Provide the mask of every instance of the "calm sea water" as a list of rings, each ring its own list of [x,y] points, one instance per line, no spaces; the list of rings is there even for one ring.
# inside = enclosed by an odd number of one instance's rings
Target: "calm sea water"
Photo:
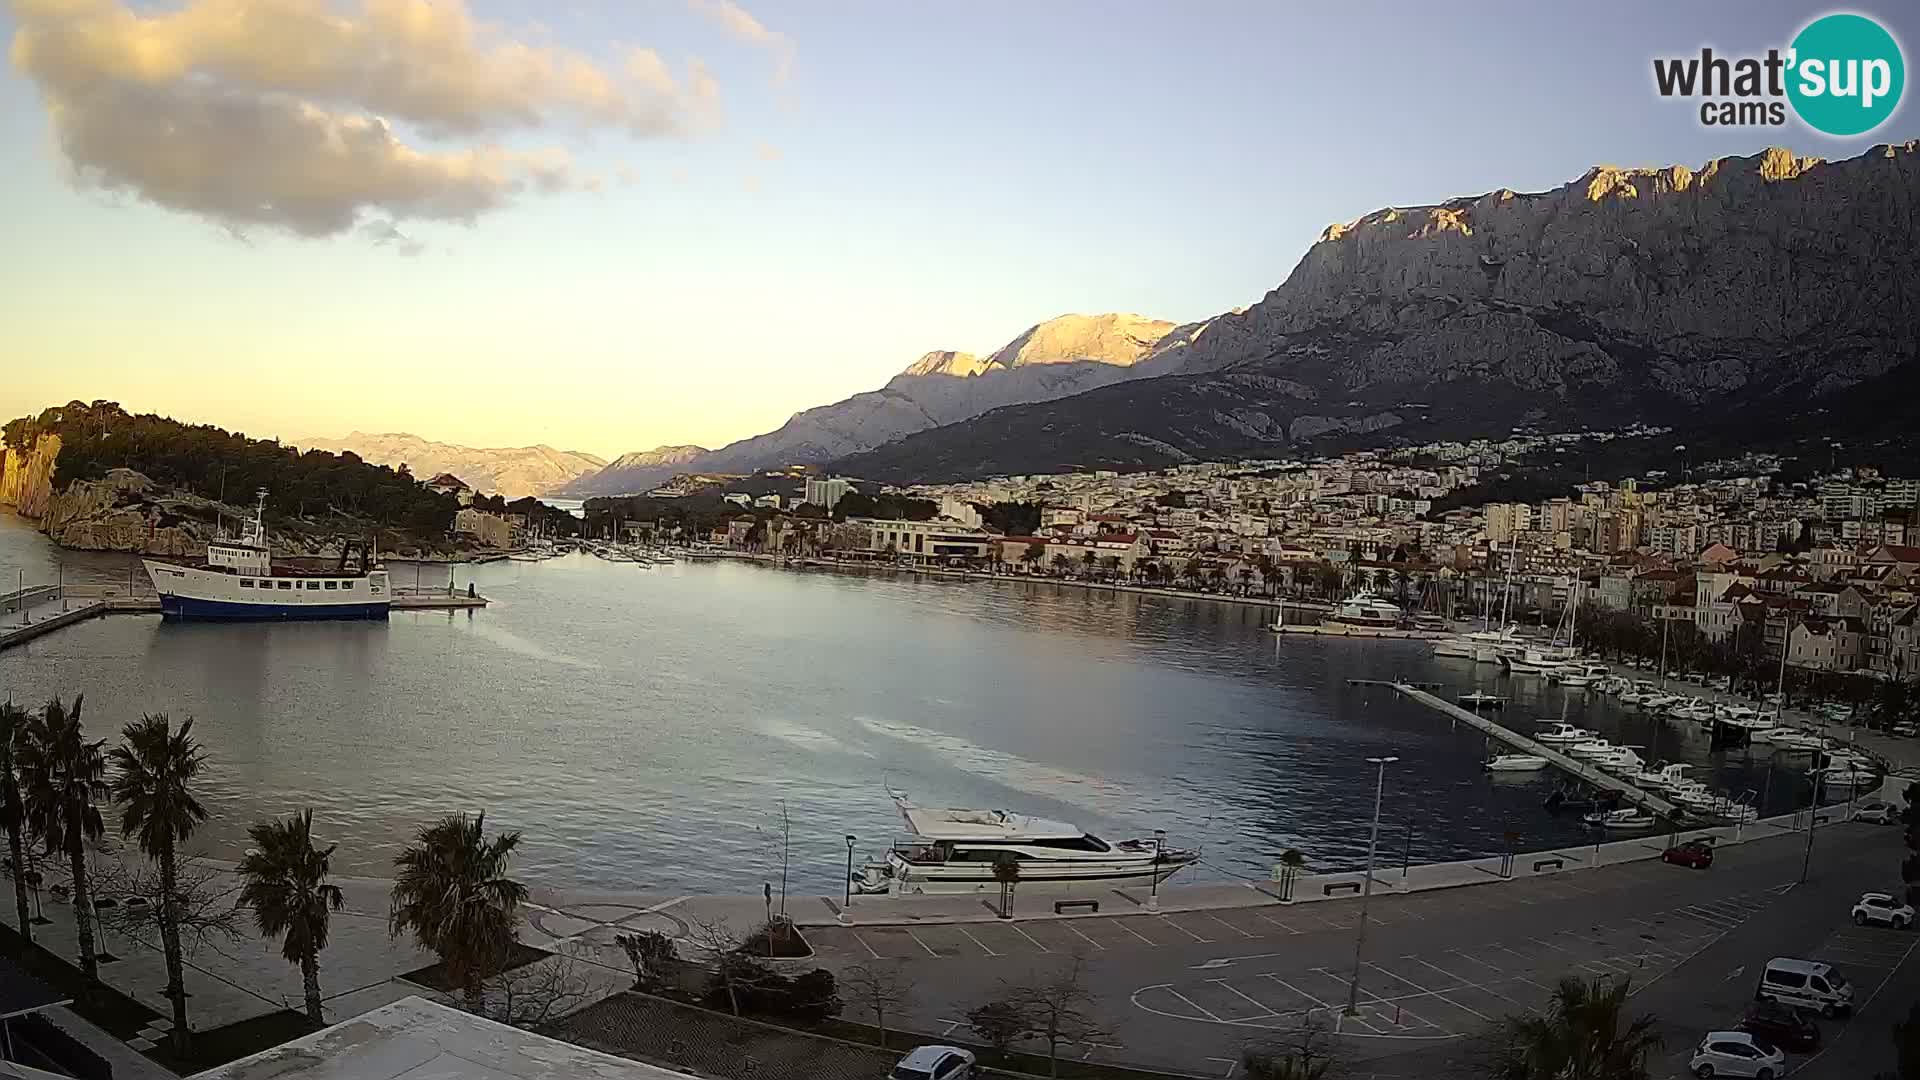
[[[784,807],[794,887],[837,891],[850,832],[862,857],[901,833],[886,786],[926,804],[1003,807],[1069,820],[1111,837],[1167,830],[1170,844],[1205,846],[1204,864],[1190,879],[1267,876],[1281,851],[1297,847],[1319,868],[1363,860],[1376,778],[1365,757],[1399,755],[1386,776],[1382,861],[1455,859],[1500,851],[1511,829],[1526,849],[1591,840],[1585,828],[1540,809],[1552,777],[1490,778],[1480,771],[1484,739],[1384,690],[1348,688],[1346,679],[1404,677],[1465,689],[1479,681],[1516,696],[1509,720],[1573,718],[1630,744],[1653,744],[1653,724],[1600,700],[1495,678],[1490,668],[1428,658],[1419,643],[1275,637],[1267,611],[1215,602],[1099,593],[1052,585],[796,572],[725,562],[645,569],[575,557],[457,569],[495,603],[476,613],[396,613],[388,624],[173,625],[145,615],[99,618],[0,655],[0,691],[29,702],[85,692],[87,722],[103,737],[144,711],[191,718],[209,753],[207,850],[234,853],[251,822],[311,805],[345,872],[382,874],[413,829],[444,811],[485,809],[491,822],[525,831],[523,875],[539,883],[606,888],[754,892],[780,869]],[[0,578],[125,581],[127,557],[57,552],[17,519],[0,518]],[[1765,756],[1715,755],[1664,730],[1655,754],[1709,765],[1722,787],[1762,788]],[[1779,806],[1805,787],[1782,770],[1771,786]],[[445,567],[426,567],[423,581],[445,581]]]

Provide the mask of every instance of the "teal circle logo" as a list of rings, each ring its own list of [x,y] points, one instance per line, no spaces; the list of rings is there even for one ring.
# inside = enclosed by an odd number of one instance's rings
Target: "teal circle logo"
[[[1904,60],[1899,46],[1891,34],[1876,21],[1853,13],[1828,14],[1809,23],[1793,40],[1787,90],[1793,109],[1813,129],[1832,136],[1849,137],[1872,131],[1890,117],[1898,105],[1904,86]]]

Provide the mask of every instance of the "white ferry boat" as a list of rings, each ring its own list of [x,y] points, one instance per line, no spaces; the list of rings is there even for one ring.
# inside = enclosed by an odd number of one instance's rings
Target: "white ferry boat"
[[[869,865],[855,880],[861,891],[890,891],[896,894],[949,894],[999,891],[993,864],[1004,855],[1012,854],[1019,863],[1018,889],[1037,888],[1054,891],[1080,886],[1115,888],[1163,881],[1199,857],[1197,852],[1166,848],[1149,838],[1108,842],[1071,824],[997,810],[919,808],[896,795],[896,804],[917,842],[893,846],[882,864]]]
[[[315,571],[273,566],[264,519],[265,492],[261,493],[255,514],[245,522],[237,538],[222,538],[209,543],[205,559],[195,564],[146,559],[143,563],[158,593],[164,618],[171,620],[256,621],[331,619],[387,619],[391,596],[387,571],[370,568],[371,558],[363,548],[358,569],[349,571],[344,553],[338,569]]]

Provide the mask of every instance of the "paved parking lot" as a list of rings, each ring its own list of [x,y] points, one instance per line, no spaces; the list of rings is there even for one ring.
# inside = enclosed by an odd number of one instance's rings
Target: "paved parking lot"
[[[1447,1040],[1480,1029],[1495,1018],[1541,1005],[1556,980],[1567,974],[1630,979],[1644,987],[1769,904],[1778,892],[1761,890],[1611,922],[1493,940],[1461,948],[1439,948],[1383,955],[1371,950],[1360,969],[1357,1016],[1343,1014],[1350,992],[1351,964],[1299,966],[1284,952],[1211,960],[1181,978],[1140,987],[1130,997],[1135,1007],[1160,1016],[1251,1029],[1288,1030],[1318,1016],[1339,1034],[1367,1038]]]

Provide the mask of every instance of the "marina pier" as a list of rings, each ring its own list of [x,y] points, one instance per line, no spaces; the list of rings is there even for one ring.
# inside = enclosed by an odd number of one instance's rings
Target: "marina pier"
[[[1450,718],[1469,725],[1525,753],[1543,758],[1558,768],[1593,786],[1618,793],[1625,800],[1636,804],[1653,813],[1671,819],[1682,815],[1681,809],[1672,803],[1473,712],[1407,683],[1391,683],[1394,691],[1444,714]]]

